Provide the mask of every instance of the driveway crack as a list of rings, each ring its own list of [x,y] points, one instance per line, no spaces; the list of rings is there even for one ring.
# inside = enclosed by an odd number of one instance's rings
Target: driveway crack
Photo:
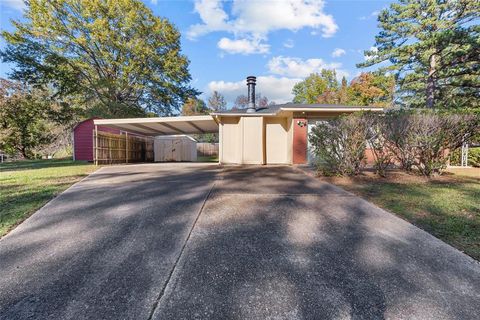
[[[209,190],[195,219],[193,223],[183,244],[179,254],[176,259],[174,264],[168,275],[167,279],[164,284],[162,288],[153,305],[147,320],[153,319],[153,317],[162,299],[174,273],[181,258],[185,250],[194,228],[196,225],[211,194],[215,187],[216,183],[214,182],[212,186]]]

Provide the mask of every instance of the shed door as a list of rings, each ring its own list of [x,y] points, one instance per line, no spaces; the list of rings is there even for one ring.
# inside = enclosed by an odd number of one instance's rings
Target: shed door
[[[288,146],[288,133],[287,118],[279,118],[275,117],[273,118],[265,117],[266,143],[266,164],[288,164],[288,154],[287,150]]]

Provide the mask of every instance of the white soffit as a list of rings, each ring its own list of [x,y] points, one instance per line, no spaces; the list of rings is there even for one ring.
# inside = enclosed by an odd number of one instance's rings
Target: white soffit
[[[204,116],[190,116],[168,117],[139,118],[119,119],[95,119],[93,124],[97,125],[140,134],[150,136],[166,135],[187,134],[218,133],[218,125],[211,115],[206,115]]]

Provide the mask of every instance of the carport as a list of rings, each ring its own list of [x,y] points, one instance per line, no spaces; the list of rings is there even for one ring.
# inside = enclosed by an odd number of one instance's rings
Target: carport
[[[153,161],[153,137],[158,136],[189,134],[218,133],[218,123],[215,118],[209,115],[201,116],[156,117],[145,118],[109,119],[94,119],[94,141],[93,145],[94,161],[97,165],[100,162],[114,163],[142,161]],[[99,126],[120,130],[120,135],[97,131]]]

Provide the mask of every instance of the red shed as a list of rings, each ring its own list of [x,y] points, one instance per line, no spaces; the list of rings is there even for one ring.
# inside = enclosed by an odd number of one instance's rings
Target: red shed
[[[102,119],[97,117],[92,118],[88,119],[81,122],[76,125],[73,130],[73,159],[76,160],[93,161],[93,141],[94,119]],[[96,130],[106,132],[117,134],[120,134],[120,130],[118,130],[107,127],[98,126]]]

